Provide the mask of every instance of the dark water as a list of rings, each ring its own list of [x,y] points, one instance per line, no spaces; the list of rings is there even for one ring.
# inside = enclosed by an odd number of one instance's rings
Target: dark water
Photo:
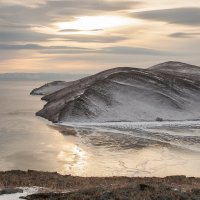
[[[188,128],[174,128],[138,129],[125,131],[121,130],[87,129],[78,128],[74,129],[61,127],[57,127],[40,118],[36,117],[34,113],[40,109],[44,104],[38,96],[30,96],[29,94],[32,89],[43,84],[45,82],[17,81],[0,81],[0,170],[5,170],[18,169],[25,170],[30,169],[50,171],[57,171],[64,174],[68,174],[84,176],[107,176],[116,175],[139,176],[162,176],[180,174],[184,174],[190,176],[200,176],[200,129],[192,127]]]

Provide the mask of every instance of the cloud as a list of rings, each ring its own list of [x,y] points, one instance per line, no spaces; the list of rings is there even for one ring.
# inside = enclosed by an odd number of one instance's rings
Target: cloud
[[[198,33],[194,33],[180,32],[175,32],[177,33],[173,33],[169,35],[170,37],[179,38],[190,38],[199,37],[200,36],[200,32]]]
[[[32,58],[32,59],[37,60],[37,58],[48,59],[46,55],[48,54],[60,56],[58,55],[79,55],[94,52],[96,51],[93,49],[77,47],[63,46],[46,46],[35,44],[19,44],[21,45],[15,44],[0,44],[0,64],[4,61],[15,60],[15,59],[23,61],[24,60]],[[31,55],[37,55],[36,57]]]
[[[170,55],[171,53],[161,51],[147,48],[133,47],[121,46],[117,46],[115,47],[107,47],[99,49],[82,49],[84,50],[84,53],[103,54],[114,54],[119,55],[117,54],[124,55]],[[42,51],[42,53],[49,54],[72,54],[73,52],[73,51],[66,49],[49,49],[45,51]],[[83,52],[83,51],[81,52],[82,54]]]
[[[25,56],[24,52],[20,51],[14,51],[4,50],[6,49],[2,50],[0,48],[0,63],[1,63],[5,61],[16,59],[22,57],[20,58],[24,57],[25,57]]]
[[[82,43],[114,43],[126,40],[129,38],[122,36],[117,36],[113,35],[115,36],[110,35],[106,36],[92,35],[69,35],[64,38],[66,39],[62,38],[66,41],[72,41]]]
[[[60,46],[44,46],[36,44],[22,44],[24,45],[20,44],[21,45],[15,44],[0,44],[0,50],[12,50],[10,51],[15,50],[70,50],[75,52],[76,51],[87,51],[85,50],[89,51],[91,49],[86,48],[76,47]]]
[[[171,0],[171,6],[182,6],[193,5],[197,7],[184,7],[159,10],[158,2],[154,0],[147,1],[133,0],[33,0],[0,0],[0,71],[4,65],[11,69],[28,70],[34,67],[39,71],[52,69],[57,70],[56,66],[62,65],[64,69],[67,65],[75,67],[78,66],[88,70],[88,66],[92,68],[97,64],[105,66],[114,66],[135,63],[136,59],[138,63],[146,63],[150,60],[171,60],[177,57],[187,60],[187,58],[194,59],[199,62],[198,54],[199,50],[198,40],[199,35],[198,30],[200,23],[200,8],[198,3],[190,2],[186,4],[180,0],[173,4]],[[79,30],[79,26],[57,26],[60,24],[75,21],[80,18],[86,16],[95,18],[100,16],[129,17],[134,17],[132,25],[123,25],[103,30],[94,28],[90,32]],[[158,25],[152,26],[152,23],[144,23],[149,20],[167,23],[163,29]],[[135,12],[130,14],[136,8],[141,8],[142,5],[144,9],[149,6],[156,10]],[[170,3],[165,0],[161,0],[162,8],[169,8]],[[170,26],[169,24],[189,25],[188,29],[181,30],[181,26]],[[175,43],[173,38],[196,38],[189,40],[178,40]],[[56,59],[53,64],[51,59]],[[134,18],[138,22],[134,24]],[[170,38],[162,37],[168,35]],[[137,20],[137,18],[146,20]],[[26,67],[21,69],[22,65]],[[196,26],[195,30],[192,26]],[[59,28],[64,30],[59,31]]]
[[[142,2],[125,0],[126,1],[115,1],[115,2],[108,0],[81,0],[81,4],[79,0],[48,0],[50,1],[42,2],[44,3],[35,7],[28,7],[24,6],[29,4],[25,2],[25,0],[23,4],[13,4],[5,5],[0,2],[0,19],[8,22],[24,24],[40,24],[47,25],[47,23],[61,21],[68,21],[73,19],[77,16],[90,15],[96,15],[104,13],[110,14],[110,12],[116,12],[120,11],[127,10],[137,7]]]
[[[3,44],[0,44],[0,50],[34,50],[43,49],[43,47],[39,45],[33,44],[18,45]]]
[[[51,35],[40,33],[25,29],[22,28],[21,30],[15,29],[4,30],[0,31],[0,42],[29,42],[44,41],[48,39],[48,38],[55,37],[54,35]]]
[[[169,53],[153,49],[137,47],[118,46],[116,47],[110,47],[102,49],[102,53],[119,54],[123,54],[130,55],[128,54],[137,55],[166,55],[168,54],[169,56]]]
[[[74,29],[64,29],[62,30],[58,31],[60,32],[82,32],[82,30]],[[102,30],[104,29],[94,29],[92,30],[89,31],[91,32],[104,31]]]
[[[1,0],[0,4],[3,5],[21,5],[27,7],[32,7],[40,5],[45,3],[47,1],[45,0],[33,0],[35,1],[31,0]]]
[[[87,43],[110,43],[122,41],[127,39],[129,38],[124,36],[110,35],[105,35],[107,36],[101,35],[94,35],[78,34],[72,35],[74,34],[64,35],[46,34],[32,31],[28,29],[24,29],[19,28],[21,29],[12,29],[0,31],[0,42],[2,43],[7,42],[5,43],[22,42],[31,42],[58,41],[68,42],[68,41],[72,42]]]
[[[154,10],[139,12],[132,13],[132,16],[135,17],[147,20],[161,21],[173,24],[178,24],[194,26],[199,26],[200,24],[200,7],[185,7],[181,8],[166,9],[158,10]]]
[[[68,13],[76,12],[77,15],[79,11],[80,13],[84,12],[84,14],[90,15],[92,12],[93,14],[98,11],[105,12],[116,11],[129,10],[137,7],[143,3],[140,1],[133,1],[127,0],[121,1],[123,0],[118,1],[102,0],[83,0],[80,4],[80,1],[78,0],[69,0],[67,1],[59,1],[59,4],[61,4],[60,8],[62,7],[60,14],[66,14],[66,11],[68,11]],[[56,1],[52,1],[47,5],[50,7],[54,6],[52,7],[58,6],[58,2]],[[90,11],[89,13],[85,13],[85,11]]]
[[[42,51],[40,51],[40,53],[45,54],[59,55],[63,55],[78,54],[82,54],[91,53],[95,53],[96,51],[92,49],[72,49],[68,48],[70,49],[49,49]]]
[[[33,27],[32,25],[27,25],[13,24],[8,24],[0,23],[1,28],[8,29],[13,29],[11,30],[16,29],[29,29]]]
[[[94,36],[88,37],[80,32],[83,37],[77,35],[76,37],[64,35],[60,36],[61,32],[79,32],[73,29],[63,30],[57,34],[47,34],[36,32],[32,28],[39,27],[48,27],[52,28],[52,24],[56,22],[65,22],[73,20],[78,16],[89,15],[98,15],[104,13],[110,14],[111,12],[115,12],[115,15],[119,11],[125,10],[129,10],[131,8],[136,7],[141,4],[139,1],[121,0],[114,1],[108,0],[82,0],[82,3],[78,0],[37,0],[33,1],[29,0],[2,0],[0,3],[0,43],[29,42],[33,43],[41,41],[41,42],[61,37],[65,41],[72,41],[84,43],[96,42],[109,43],[114,42],[121,41],[125,39],[124,37],[113,36],[113,38],[108,38],[108,36],[103,37],[100,36],[96,37]],[[94,29],[93,32],[101,31],[100,30]]]
[[[62,46],[46,46],[35,44],[25,44],[21,45],[15,44],[0,44],[0,50],[8,51],[23,50],[38,50],[43,54],[73,54],[86,53],[105,54],[118,54],[125,55],[123,54],[130,55],[165,55],[169,53],[167,52],[161,51],[153,49],[136,47],[120,46],[111,47],[107,47],[99,49],[85,48],[78,47]]]

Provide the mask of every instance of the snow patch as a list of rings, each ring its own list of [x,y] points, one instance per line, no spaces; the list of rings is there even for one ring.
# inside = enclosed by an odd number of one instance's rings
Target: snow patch
[[[20,187],[18,188],[23,190],[23,193],[19,193],[11,194],[0,195],[0,200],[21,200],[20,196],[21,197],[25,197],[29,195],[38,193],[42,188],[38,187]]]

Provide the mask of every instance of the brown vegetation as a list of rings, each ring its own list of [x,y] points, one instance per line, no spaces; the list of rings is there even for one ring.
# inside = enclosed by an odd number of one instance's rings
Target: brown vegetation
[[[144,200],[183,200],[187,199],[196,200],[200,199],[200,178],[187,178],[184,176],[175,176],[163,178],[141,178],[119,177],[84,177],[74,177],[69,175],[63,176],[57,173],[30,171],[25,172],[21,171],[10,171],[6,172],[0,172],[0,187],[3,188],[15,187],[28,186],[37,186],[47,188],[49,192],[31,195],[26,198],[30,200],[35,199],[39,200],[48,199],[55,200],[59,199],[80,200],[87,200],[91,199],[98,200],[112,200],[116,199],[123,200]]]

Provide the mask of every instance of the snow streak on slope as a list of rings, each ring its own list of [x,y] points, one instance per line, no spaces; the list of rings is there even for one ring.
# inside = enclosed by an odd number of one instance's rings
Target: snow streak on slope
[[[54,82],[48,83],[42,86],[31,91],[31,95],[47,95],[53,93],[62,89],[69,85],[70,84],[64,81],[56,81]]]

